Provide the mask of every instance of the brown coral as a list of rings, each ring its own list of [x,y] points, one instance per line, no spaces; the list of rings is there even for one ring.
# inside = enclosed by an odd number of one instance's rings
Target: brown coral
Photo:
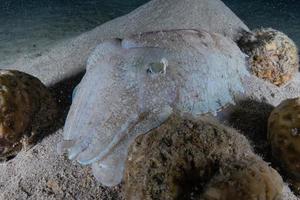
[[[125,171],[125,184],[124,188],[125,198],[129,200],[136,200],[143,199],[147,200],[160,199],[170,200],[177,199],[201,199],[205,198],[212,200],[211,195],[212,187],[216,188],[216,185],[209,182],[215,177],[221,177],[225,180],[226,176],[229,172],[233,174],[232,179],[239,181],[241,176],[245,177],[246,181],[243,187],[245,191],[249,188],[253,189],[253,194],[255,198],[263,192],[267,193],[268,188],[275,186],[274,189],[270,190],[266,199],[274,200],[281,192],[282,186],[282,181],[279,175],[271,170],[266,163],[265,163],[254,154],[246,138],[232,129],[219,124],[209,118],[204,117],[197,121],[190,119],[183,119],[177,116],[173,115],[166,122],[156,129],[144,135],[138,137],[130,149]],[[240,166],[244,167],[235,173],[232,169],[239,169],[231,165]],[[256,173],[255,178],[260,178],[257,182],[251,178],[252,172]],[[234,188],[230,188],[231,193],[240,192]],[[270,180],[275,173],[274,183]],[[258,184],[259,189],[255,190],[256,186],[251,184]],[[247,160],[246,165],[240,163],[243,161]],[[231,196],[229,196],[223,200],[229,200]],[[255,160],[255,165],[249,164]],[[248,200],[246,195],[242,199]],[[225,188],[222,192],[226,192]]]
[[[268,139],[271,145],[272,149],[273,156],[279,161],[280,161],[286,172],[296,179],[300,182],[300,98],[295,98],[293,99],[289,99],[284,101],[272,111],[268,121]]]
[[[251,72],[258,77],[267,80],[276,85],[280,86],[286,83],[291,80],[294,75],[297,71],[299,67],[299,63],[298,52],[297,48],[293,41],[287,36],[283,33],[273,29],[269,28],[265,29],[263,28],[249,32],[245,33],[238,42],[239,47],[249,56],[249,63]]]
[[[0,70],[0,159],[5,160],[9,157],[16,155],[21,149],[24,144],[28,144],[34,140],[35,136],[39,133],[39,129],[49,125],[53,120],[56,114],[56,103],[45,86],[36,78],[28,74],[13,70]]]

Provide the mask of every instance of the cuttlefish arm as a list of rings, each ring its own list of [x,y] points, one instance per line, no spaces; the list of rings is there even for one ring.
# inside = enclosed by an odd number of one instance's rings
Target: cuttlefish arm
[[[104,156],[101,160],[97,161],[92,164],[92,170],[94,175],[96,179],[104,185],[109,186],[113,186],[118,184],[122,181],[125,164],[127,158],[129,146],[130,146],[136,137],[142,133],[146,133],[153,129],[153,128],[157,127],[167,120],[169,116],[173,113],[173,109],[169,106],[166,106],[159,110],[157,114],[153,112],[151,115],[143,116],[147,119],[143,119],[136,124],[130,131],[128,136],[119,141],[119,144],[114,147],[116,148],[111,149],[111,153]]]
[[[122,52],[121,43],[117,40],[113,40],[99,45],[92,56],[89,58],[87,72],[80,84],[77,92],[69,112],[64,129],[64,141],[60,146],[61,149],[67,150],[69,159],[75,159],[82,164],[90,164],[102,154],[110,149],[121,137],[120,135],[127,129],[126,124],[128,125],[138,117],[138,112],[136,104],[136,80],[121,80],[119,79],[126,78],[121,75],[126,73],[126,69],[122,69],[122,63],[121,54],[127,52]]]

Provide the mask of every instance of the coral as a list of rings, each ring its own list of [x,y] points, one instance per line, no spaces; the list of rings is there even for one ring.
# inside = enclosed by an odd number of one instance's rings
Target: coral
[[[215,197],[217,189],[222,189],[222,197],[226,194],[225,200],[229,200],[233,199],[231,195],[242,190],[245,191],[250,188],[253,192],[255,198],[262,194],[267,193],[270,200],[281,193],[282,183],[280,176],[263,161],[253,153],[251,147],[246,138],[233,129],[226,127],[207,117],[202,117],[198,120],[179,117],[173,114],[168,120],[159,127],[144,135],[139,136],[131,146],[126,164],[124,179],[124,195],[126,199],[131,200],[146,199],[144,200],[161,199],[169,200],[178,199],[204,199],[211,200],[223,199]],[[242,188],[232,188],[223,183],[222,180],[231,180],[237,183],[243,183]],[[249,197],[247,192],[244,197]],[[254,173],[255,177],[251,177]]]
[[[210,112],[214,113],[228,104],[234,103],[234,95],[243,93],[244,89],[241,78],[250,75],[246,68],[245,57],[235,43],[222,35],[194,30],[169,30],[171,31],[148,32],[122,39],[114,39],[100,43],[88,59],[86,74],[79,85],[64,127],[64,138],[58,149],[60,153],[67,152],[69,159],[75,160],[84,165],[92,165],[93,172],[98,181],[107,186],[112,186],[120,183],[123,176],[125,162],[129,146],[137,136],[159,126],[174,112],[189,113],[194,116],[204,113]]]
[[[294,98],[285,100],[278,105],[272,112],[269,118],[268,123],[268,139],[271,145],[273,157],[281,163],[284,170],[293,178],[295,182],[300,182],[300,98]]]
[[[42,128],[46,127],[53,121],[56,114],[56,103],[45,86],[36,78],[28,74],[19,71],[11,70],[0,70],[0,159],[5,160],[17,154],[22,148],[22,146],[32,144]]]
[[[265,29],[264,28],[258,29],[251,32],[245,32],[241,38],[238,42],[239,47],[246,53],[249,57],[248,61],[250,66],[250,71],[255,75],[260,78],[267,80],[275,85],[280,86],[286,83],[291,80],[294,75],[297,71],[299,67],[298,51],[296,46],[292,40],[282,32],[269,28]]]

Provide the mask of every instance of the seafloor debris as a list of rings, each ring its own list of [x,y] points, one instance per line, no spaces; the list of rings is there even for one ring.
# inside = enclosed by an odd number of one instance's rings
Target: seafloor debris
[[[19,71],[11,70],[0,70],[0,160],[6,160],[11,157],[16,155],[25,145],[29,145],[35,142],[35,140],[41,129],[50,125],[56,115],[56,102],[52,97],[47,88],[36,78],[28,74]]]
[[[224,126],[209,118],[203,117],[198,120],[186,119],[173,115],[164,123],[159,127],[144,135],[139,136],[130,148],[124,176],[124,195],[127,200],[138,200],[142,199],[146,200],[161,199],[169,200],[182,199],[221,200],[229,200],[236,199],[251,200],[255,199],[266,200],[277,200],[281,195],[283,185],[283,181],[279,174],[260,158],[254,154],[246,138],[233,129]]]
[[[269,81],[275,85],[280,86],[288,82],[294,76],[297,71],[299,67],[299,59],[297,47],[291,39],[283,33],[273,29],[269,28],[265,29],[258,29],[251,32],[245,32],[241,38],[238,42],[239,47],[250,57],[248,59],[249,63],[251,72],[258,77]]]
[[[64,128],[64,140],[58,147],[60,152],[67,151],[70,159],[74,159],[85,165],[92,164],[93,172],[96,178],[104,185],[111,186],[120,183],[123,176],[124,165],[127,155],[128,147],[139,134],[145,133],[158,126],[167,119],[169,115],[175,111],[197,115],[203,113],[216,111],[229,103],[234,103],[234,94],[244,93],[241,77],[250,76],[246,68],[245,57],[235,43],[222,35],[202,31],[188,30],[175,30],[145,33],[125,39],[115,39],[101,43],[89,57],[86,74],[79,85]]]
[[[295,183],[297,182],[300,183],[300,98],[296,98],[283,101],[280,105],[273,110],[269,118],[268,123],[268,139],[271,145],[274,158],[279,161],[282,165],[283,169],[291,176]]]

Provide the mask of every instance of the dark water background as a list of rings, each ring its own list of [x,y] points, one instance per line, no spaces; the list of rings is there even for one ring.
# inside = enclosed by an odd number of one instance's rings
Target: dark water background
[[[0,0],[0,64],[12,63],[15,58],[24,54],[39,54],[47,49],[51,46],[63,39],[75,36],[81,33],[91,29],[107,21],[127,13],[138,7],[146,2],[145,0],[112,0]]]
[[[261,27],[271,27],[275,29],[279,30],[285,33],[290,37],[297,43],[298,47],[300,47],[300,0],[224,0],[223,2],[235,12],[251,29]]]
[[[10,60],[10,61],[19,56],[29,52],[38,53],[46,49],[60,40],[70,37],[78,35],[116,17],[123,15],[131,11],[137,7],[149,1],[147,0],[0,0],[0,63]],[[261,27],[272,27],[287,33],[300,47],[300,0],[224,0],[224,3],[232,9],[250,28]]]

